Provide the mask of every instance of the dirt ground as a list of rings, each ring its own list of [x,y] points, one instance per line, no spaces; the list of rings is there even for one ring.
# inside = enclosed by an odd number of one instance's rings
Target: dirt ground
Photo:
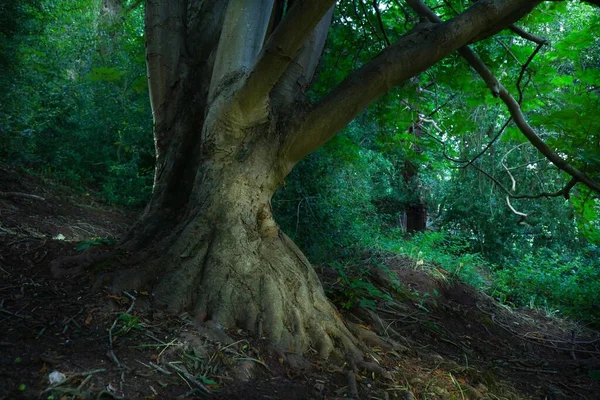
[[[0,399],[249,399],[580,399],[600,399],[600,334],[575,323],[549,317],[532,310],[513,310],[457,281],[437,267],[394,256],[382,254],[365,256],[360,265],[374,285],[392,296],[393,300],[382,300],[366,308],[355,307],[342,315],[369,347],[363,362],[348,363],[344,360],[321,360],[311,353],[302,356],[272,348],[265,339],[248,336],[243,330],[228,330],[198,322],[186,314],[171,315],[152,308],[152,293],[140,292],[110,294],[92,273],[58,278],[51,271],[52,261],[87,249],[109,247],[135,219],[137,211],[112,209],[93,200],[93,196],[75,196],[52,183],[0,165]],[[317,268],[328,292],[335,293],[340,284],[336,270],[327,266]]]

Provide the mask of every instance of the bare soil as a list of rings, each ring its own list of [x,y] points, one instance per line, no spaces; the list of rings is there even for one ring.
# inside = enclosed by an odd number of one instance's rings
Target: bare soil
[[[552,318],[533,310],[513,310],[460,282],[435,266],[387,254],[369,255],[347,274],[362,270],[374,285],[393,296],[393,301],[379,300],[369,308],[354,307],[342,315],[369,347],[363,363],[339,359],[322,360],[310,353],[303,356],[273,348],[264,338],[251,337],[241,330],[227,330],[197,321],[187,314],[170,315],[152,307],[152,293],[141,292],[110,294],[94,273],[56,278],[51,271],[51,263],[58,258],[75,255],[85,246],[100,250],[111,246],[94,238],[118,238],[136,218],[138,211],[114,209],[93,200],[93,196],[76,196],[46,180],[0,165],[0,399],[172,399],[176,398],[255,399],[568,399],[600,399],[600,334],[569,321]],[[336,270],[324,265],[318,269],[327,291],[334,294],[340,285]],[[37,199],[17,193],[42,197]]]

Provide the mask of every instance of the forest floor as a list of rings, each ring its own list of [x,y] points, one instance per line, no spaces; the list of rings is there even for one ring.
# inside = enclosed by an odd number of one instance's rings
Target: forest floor
[[[370,358],[380,367],[363,371],[362,364],[347,365],[342,362],[320,360],[314,355],[285,354],[270,347],[265,339],[253,338],[241,330],[225,331],[199,323],[187,315],[172,315],[139,307],[152,296],[144,292],[110,294],[100,285],[94,286],[93,274],[57,279],[52,273],[52,260],[75,254],[87,247],[111,245],[95,238],[119,237],[135,219],[136,212],[111,208],[94,201],[92,196],[75,195],[49,182],[0,165],[0,399],[161,399],[184,398],[247,399],[573,399],[600,399],[600,334],[575,323],[547,316],[537,311],[511,309],[455,279],[441,269],[393,255],[366,255],[360,266],[374,285],[393,294],[394,298],[342,313],[346,321],[365,332],[376,331],[389,345],[367,335],[362,337],[371,348]],[[317,269],[326,289],[335,294],[340,284],[336,270],[323,265]]]

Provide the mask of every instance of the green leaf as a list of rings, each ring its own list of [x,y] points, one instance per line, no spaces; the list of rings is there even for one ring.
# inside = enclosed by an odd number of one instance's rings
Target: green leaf
[[[124,71],[121,71],[114,67],[94,67],[91,71],[87,76],[89,80],[96,81],[105,81],[109,82],[116,81],[120,80],[125,73]]]
[[[554,77],[551,81],[552,84],[559,87],[563,87],[572,85],[573,81],[573,77],[571,76],[564,75],[562,76],[558,76]]]
[[[199,375],[198,377],[202,382],[203,384],[210,385],[217,385],[217,382],[211,379],[210,379],[203,375]]]

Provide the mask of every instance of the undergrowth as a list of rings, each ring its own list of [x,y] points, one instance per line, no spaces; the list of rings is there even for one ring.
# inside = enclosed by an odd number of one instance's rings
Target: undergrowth
[[[501,265],[488,262],[480,253],[473,251],[464,238],[443,232],[432,232],[418,233],[409,237],[403,236],[401,232],[392,232],[368,241],[369,251],[384,254],[394,254],[412,259],[413,268],[435,274],[438,267],[448,272],[450,278],[458,279],[490,295],[502,303],[514,307],[525,307],[539,310],[550,316],[563,315],[594,326],[600,326],[600,294],[597,289],[597,284],[600,280],[600,249],[591,245],[584,255],[572,256],[567,253],[562,254],[546,249],[522,254]],[[366,261],[355,258],[343,261],[335,261],[328,264],[338,272],[338,284],[329,294],[342,309],[357,306],[372,308],[377,300],[386,300],[389,295],[380,291],[368,280],[369,270],[362,266]],[[374,262],[372,257],[367,263]]]
[[[600,264],[599,249],[592,245],[583,256],[572,256],[568,254],[560,254],[549,249],[542,249],[537,252],[525,252],[501,265],[488,263],[482,255],[470,249],[468,242],[460,237],[441,232],[418,233],[407,239],[399,240],[386,239],[381,241],[381,248],[414,259],[416,266],[438,265],[455,277],[492,296],[504,304],[515,307],[527,307],[540,310],[549,315],[561,314],[595,326],[600,326],[600,294],[597,289],[597,284],[600,280]]]

